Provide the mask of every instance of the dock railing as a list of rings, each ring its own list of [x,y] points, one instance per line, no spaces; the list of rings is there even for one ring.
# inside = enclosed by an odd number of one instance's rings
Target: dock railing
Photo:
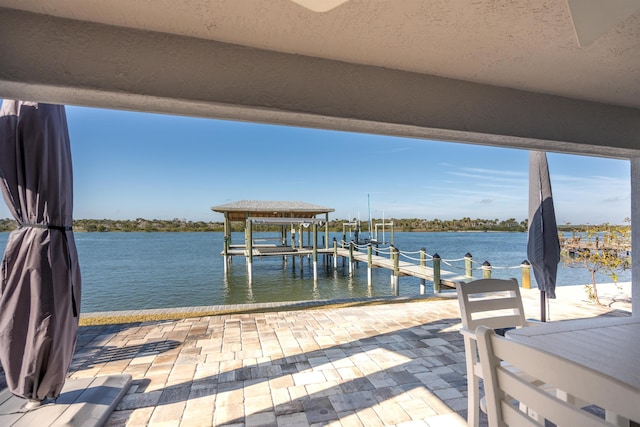
[[[341,256],[348,258],[350,276],[354,275],[354,263],[365,262],[368,267],[368,283],[372,284],[372,268],[385,268],[391,271],[391,283],[397,294],[400,276],[411,276],[420,278],[420,293],[424,294],[426,290],[426,281],[433,281],[433,289],[435,293],[441,292],[443,286],[454,289],[457,282],[474,280],[473,271],[481,272],[481,278],[491,278],[493,270],[521,270],[521,285],[525,288],[530,288],[530,264],[526,259],[518,266],[493,266],[489,261],[485,261],[481,264],[474,260],[470,253],[466,253],[463,258],[451,259],[442,259],[438,253],[428,254],[425,248],[415,251],[402,251],[392,245],[374,245],[370,242],[363,244],[359,244],[354,241],[341,241],[339,251],[338,242],[334,239],[334,268],[337,268],[336,257]]]

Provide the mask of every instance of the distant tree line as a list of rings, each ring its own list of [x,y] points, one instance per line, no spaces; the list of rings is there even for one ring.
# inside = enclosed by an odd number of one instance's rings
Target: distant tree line
[[[151,220],[140,218],[133,220],[88,219],[82,219],[74,220],[73,225],[74,231],[83,232],[191,232],[214,231],[223,231],[223,224],[219,222],[189,221],[182,219],[163,220],[153,219]],[[2,219],[0,222],[0,231],[10,231],[17,228],[17,222],[12,219]]]
[[[86,219],[74,220],[74,231],[83,232],[202,232],[210,231],[217,232],[223,231],[223,222],[190,221],[183,219],[177,219],[167,220],[138,218],[134,220]],[[506,220],[492,219],[485,219],[465,217],[461,219],[442,220],[438,219],[429,220],[416,218],[404,219],[389,218],[384,220],[385,224],[393,222],[395,231],[416,232],[451,231],[500,231],[523,232],[527,231],[528,222],[526,219],[521,221],[511,218]],[[329,230],[335,232],[342,232],[347,222],[356,223],[357,220],[334,219],[329,221]],[[18,226],[14,219],[0,219],[0,231],[12,231]],[[569,232],[581,229],[581,225],[566,224],[557,226],[560,232]],[[280,226],[254,225],[254,231],[280,231]],[[235,221],[232,225],[232,231],[242,231],[244,224]],[[369,231],[367,222],[360,222],[360,231]],[[382,219],[372,219],[371,224],[382,223]],[[385,229],[390,230],[388,224]]]
[[[136,218],[138,219],[132,220],[82,219],[74,220],[74,231],[101,232],[119,231],[122,232],[192,232],[215,231],[223,231],[223,224],[221,223],[198,221],[188,221],[184,219],[179,219],[165,220]]]
[[[17,226],[17,224],[15,220],[6,218],[8,219],[0,219],[0,231],[10,231],[14,230]]]

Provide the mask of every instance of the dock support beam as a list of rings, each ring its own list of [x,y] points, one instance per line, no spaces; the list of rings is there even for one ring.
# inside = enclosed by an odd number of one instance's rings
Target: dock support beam
[[[250,218],[247,218],[246,223],[246,239],[245,246],[247,251],[246,260],[247,258],[248,279],[249,283],[252,283],[252,256],[253,252],[252,243],[252,222]]]
[[[521,265],[522,269],[522,287],[526,289],[530,289],[531,288],[530,279],[530,274],[531,268],[530,263],[526,260],[524,260]]]
[[[224,272],[225,276],[228,272],[229,260],[228,252],[229,248],[229,239],[225,232],[223,245],[224,267]]]
[[[229,220],[228,213],[225,213],[224,216],[223,228],[224,232],[224,259],[225,263],[224,268],[226,274],[228,266],[232,263],[232,256],[228,256],[228,251],[231,246],[231,225]]]
[[[390,255],[392,259],[393,263],[393,271],[391,277],[391,281],[392,287],[396,296],[399,295],[399,250],[391,245],[390,247]]]
[[[468,279],[472,277],[472,254],[468,253],[464,255],[465,261],[465,275]]]
[[[325,249],[329,249],[329,214],[327,213],[325,213]]]
[[[372,285],[372,244],[369,242],[367,245],[367,252],[368,272],[367,270],[368,286],[371,287]]]
[[[486,261],[482,264],[483,278],[486,279],[490,279],[491,277],[492,272],[492,268],[491,264],[487,261]]]
[[[424,269],[426,266],[426,247],[425,249],[424,247],[420,249],[420,266]],[[423,277],[420,280],[420,294],[423,295],[426,293],[426,281]]]
[[[441,285],[440,280],[440,271],[441,257],[437,253],[433,255],[433,283],[434,293],[439,293]]]
[[[302,224],[300,224],[298,228],[298,245],[299,249],[303,249],[304,248],[303,243],[304,245],[304,240]]]
[[[337,268],[338,257],[337,246],[337,240],[334,236],[333,241],[333,269],[336,270]]]
[[[317,231],[317,225],[314,221],[313,226],[313,278],[316,283],[318,279],[317,265],[318,261],[317,244],[317,240],[318,235]]]
[[[349,277],[353,277],[354,271],[353,251],[354,247],[354,243],[352,240],[349,244]]]

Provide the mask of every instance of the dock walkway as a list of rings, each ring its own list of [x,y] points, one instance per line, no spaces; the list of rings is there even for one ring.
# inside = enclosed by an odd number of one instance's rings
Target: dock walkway
[[[399,260],[398,265],[399,274],[402,276],[411,276],[430,281],[434,281],[434,270],[432,267],[424,266],[405,261]],[[440,270],[440,284],[445,286],[455,288],[457,282],[467,282],[474,279],[467,276],[444,270]],[[392,259],[372,254],[371,259],[372,267],[388,269],[394,271],[394,262]],[[355,261],[368,263],[368,254],[357,251],[353,251],[353,258]],[[343,248],[337,248],[338,255],[348,259],[350,256],[350,250]]]

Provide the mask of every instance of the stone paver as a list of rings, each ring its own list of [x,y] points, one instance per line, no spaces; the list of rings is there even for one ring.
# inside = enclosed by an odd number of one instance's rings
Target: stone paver
[[[106,425],[128,425],[323,426],[466,426],[466,385],[463,342],[458,330],[461,324],[455,296],[439,301],[421,301],[293,311],[246,313],[116,325],[84,327],[80,329],[77,349],[70,374],[70,378],[90,378],[108,373],[133,375],[133,383]],[[629,311],[589,305],[574,296],[566,298],[558,291],[559,299],[551,303],[552,320],[609,315],[629,316]],[[522,291],[528,317],[538,318],[538,291]]]

